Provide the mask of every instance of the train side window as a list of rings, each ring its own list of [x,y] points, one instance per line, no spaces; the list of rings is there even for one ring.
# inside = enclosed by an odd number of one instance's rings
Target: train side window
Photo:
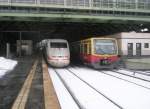
[[[82,45],[80,45],[80,53],[82,53]]]
[[[87,54],[87,44],[84,44],[84,53]]]
[[[149,48],[149,43],[145,43],[144,46],[144,48]]]
[[[80,53],[81,48],[80,47],[79,42],[76,47],[75,45],[76,51],[78,53]]]
[[[81,46],[81,53],[84,53],[84,48],[82,43]]]
[[[88,45],[89,53],[87,54],[91,54],[91,44]]]

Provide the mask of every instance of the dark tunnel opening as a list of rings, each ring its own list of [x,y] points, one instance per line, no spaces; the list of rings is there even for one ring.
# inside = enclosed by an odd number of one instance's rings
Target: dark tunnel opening
[[[21,39],[22,40],[32,40],[33,44],[33,51],[35,48],[35,46],[37,42],[39,42],[44,39],[48,39],[55,38],[64,39],[68,40],[69,43],[77,41],[91,37],[98,37],[113,34],[121,32],[130,32],[134,31],[137,32],[141,32],[142,27],[143,28],[148,28],[150,31],[150,25],[147,23],[130,23],[132,22],[126,23],[113,23],[109,22],[105,23],[99,23],[73,22],[29,22],[9,21],[1,21],[0,24],[0,47],[1,51],[0,54],[2,55],[6,55],[6,43],[10,43],[10,49],[11,53],[16,54],[16,47],[17,49],[16,41]]]

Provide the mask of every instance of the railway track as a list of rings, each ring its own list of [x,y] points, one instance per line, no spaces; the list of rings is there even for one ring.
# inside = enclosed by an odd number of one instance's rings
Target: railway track
[[[97,71],[101,73],[105,74],[112,77],[125,81],[139,86],[142,87],[143,87],[150,90],[150,80],[138,77],[134,76],[133,74],[134,72],[130,70],[124,69],[124,71],[126,71],[131,72],[127,74],[127,73],[120,72],[116,70],[94,70]],[[93,69],[88,68],[89,70],[93,70]],[[76,67],[79,68],[83,68],[81,67]]]
[[[110,71],[110,73],[108,73],[109,71],[98,71],[101,73],[117,78],[115,78],[137,85],[138,86],[142,87],[150,90],[150,84],[146,85],[137,81],[135,79],[143,80],[143,79],[140,79],[129,75],[126,75],[115,71]],[[128,76],[128,77],[132,77],[134,80],[131,79],[130,78],[126,79],[126,77],[123,77],[121,75]],[[116,73],[120,75],[116,75],[112,73]],[[149,81],[146,81],[146,82],[149,82]],[[121,74],[121,75],[120,74]]]
[[[129,76],[133,78],[136,78],[144,81],[150,82],[150,74],[148,74],[143,72],[143,73],[137,71],[139,71],[127,70],[128,69],[112,70],[113,72],[119,73],[123,75]],[[136,74],[144,75],[140,77],[140,76],[137,76]],[[128,72],[128,73],[124,73],[124,72]],[[144,76],[144,77],[143,77]]]
[[[79,109],[82,109],[82,106],[81,105],[72,92],[65,82],[63,78],[61,76],[57,71],[57,70],[54,69],[55,72],[61,81],[64,85],[67,90],[70,94],[73,100],[77,105]]]
[[[119,105],[119,104],[112,100],[104,94],[90,84],[83,79],[76,75],[75,73],[68,69],[63,69],[65,73],[66,72],[69,76],[71,74],[73,78],[75,78],[80,81],[80,83],[84,84],[85,86],[86,84],[86,88],[87,87],[95,93],[99,94],[97,95],[100,96],[105,100],[112,104],[117,109],[122,109],[124,108]],[[78,105],[79,109],[84,109],[85,108],[81,101],[78,99],[81,99],[76,96],[75,95],[77,94],[73,94],[76,92],[71,91],[73,90],[69,88],[68,84],[61,74],[63,72],[58,69],[54,69],[55,72],[65,86],[68,91],[74,100],[77,105]]]
[[[44,104],[43,108],[45,109],[49,109],[51,106],[51,109],[71,109],[69,108],[76,109],[89,109],[93,108],[96,109],[100,107],[104,108],[105,109],[109,108],[114,109],[123,109],[127,107],[128,106],[123,105],[123,102],[119,100],[120,98],[117,98],[113,96],[110,90],[115,90],[116,86],[109,89],[109,88],[112,84],[116,85],[116,84],[109,82],[112,81],[118,81],[117,84],[119,83],[120,82],[119,86],[117,85],[117,89],[118,87],[121,93],[123,90],[130,89],[130,88],[128,88],[124,89],[122,84],[127,84],[130,86],[134,85],[135,89],[139,89],[140,88],[145,91],[150,91],[150,82],[146,80],[140,79],[136,77],[129,76],[126,74],[119,73],[115,71],[99,71],[88,68],[75,67],[71,67],[60,69],[52,68],[48,68],[48,67],[43,59],[42,61],[43,89],[43,100]],[[33,65],[28,76],[25,81],[19,94],[12,106],[12,109],[26,109],[26,106],[31,90],[33,79],[36,73],[36,69],[39,61],[37,60],[36,60]],[[100,85],[96,85],[95,82],[90,81],[93,79],[96,79]],[[64,88],[64,89],[54,86],[57,85],[62,84]],[[68,101],[73,103],[71,105],[66,108]],[[67,96],[62,94],[62,90],[69,94]],[[121,96],[121,99],[123,98],[122,95],[119,95],[113,91],[114,95],[117,94],[116,96]],[[108,84],[109,86],[104,88],[104,85],[101,84],[106,82],[106,87]],[[133,93],[133,96],[138,96],[132,92],[131,91],[131,96]],[[59,82],[54,79],[58,78]],[[62,99],[62,96],[66,97]],[[109,83],[107,83],[108,80]],[[66,101],[66,103],[63,102]]]
[[[139,79],[145,81],[150,82],[150,72],[148,71],[138,71],[132,70],[121,68],[122,69],[114,70],[107,70],[105,71],[110,71],[116,73],[117,73],[128,76],[130,77]],[[138,77],[137,74],[140,74]],[[80,66],[77,67],[82,68]],[[82,67],[84,68],[83,65]],[[72,67],[74,67],[73,65]],[[76,67],[76,66],[75,65],[75,67]],[[101,69],[101,71],[102,71],[102,70]],[[120,70],[121,70],[121,71],[120,72]],[[126,72],[126,73],[125,74],[125,72]]]
[[[133,91],[134,90],[135,90],[140,94],[138,91],[142,90],[150,92],[150,83],[146,81],[144,81],[140,79],[128,77],[123,75],[125,77],[123,77],[119,75],[118,76],[114,75],[109,75],[105,73],[101,73],[98,71],[88,68],[80,68],[76,67],[75,69],[74,67],[70,69],[75,73],[75,74],[79,76],[94,87],[98,90],[102,92],[111,99],[119,104],[124,108],[127,107],[123,105],[123,102],[120,102],[119,99],[125,99],[124,95],[128,96],[132,99],[135,99],[134,98],[135,95],[138,98],[138,94]],[[120,96],[120,98],[118,98],[118,101],[115,97],[111,96],[113,95],[113,92],[116,96]],[[99,83],[98,87],[96,84],[98,83],[94,83],[93,80],[94,79]],[[124,94],[120,94],[120,92],[124,92]],[[112,92],[110,91],[107,90],[112,90]],[[141,97],[139,97],[139,99],[141,99]],[[109,71],[112,73],[114,72]],[[102,85],[105,84],[106,86]],[[139,101],[141,101],[140,100],[136,100]],[[119,82],[114,82],[117,81]],[[118,89],[119,91],[116,90]],[[129,89],[131,88],[131,90]],[[86,76],[87,75],[89,76]],[[96,76],[93,76],[94,75]],[[130,90],[130,93],[129,91]],[[125,92],[126,91],[128,92]],[[117,92],[119,93],[116,93]]]
[[[148,71],[137,71],[125,69],[122,68],[122,70],[125,70],[133,72],[134,74],[138,73],[137,74],[145,75],[146,76],[150,76],[150,72]]]
[[[123,109],[123,107],[118,104],[114,101],[112,100],[104,94],[90,84],[80,77],[73,72],[71,70],[67,69],[68,71],[78,78],[92,89],[96,92],[103,96],[105,98],[109,101],[115,105],[120,109]]]

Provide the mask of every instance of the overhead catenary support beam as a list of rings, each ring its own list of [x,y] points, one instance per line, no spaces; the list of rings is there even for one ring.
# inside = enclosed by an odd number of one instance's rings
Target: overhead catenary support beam
[[[86,15],[70,14],[66,14],[60,13],[54,14],[50,13],[52,14],[41,14],[27,13],[29,14],[21,13],[0,13],[0,16],[19,18],[25,17],[26,18],[33,21],[40,21],[40,23],[42,18],[47,18],[47,21],[49,18],[49,21],[53,20],[58,21],[56,20],[60,21],[59,20],[62,22],[68,22],[68,19],[70,23],[71,21],[82,22],[96,22],[100,21],[101,23],[101,19],[103,22],[104,20],[107,21],[111,20],[112,21],[118,20],[122,22],[130,21],[134,21],[141,22],[139,21],[146,22],[150,22],[150,17],[146,17],[130,16],[116,16],[108,15],[110,16],[98,15],[100,16],[96,15]],[[10,20],[12,20],[11,18]]]

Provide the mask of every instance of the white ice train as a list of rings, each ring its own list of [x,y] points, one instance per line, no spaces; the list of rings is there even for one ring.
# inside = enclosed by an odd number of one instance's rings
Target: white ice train
[[[68,40],[60,39],[47,39],[46,43],[45,44],[45,50],[47,62],[52,66],[55,67],[65,67],[69,65],[70,61],[70,54],[69,45],[67,41]]]

